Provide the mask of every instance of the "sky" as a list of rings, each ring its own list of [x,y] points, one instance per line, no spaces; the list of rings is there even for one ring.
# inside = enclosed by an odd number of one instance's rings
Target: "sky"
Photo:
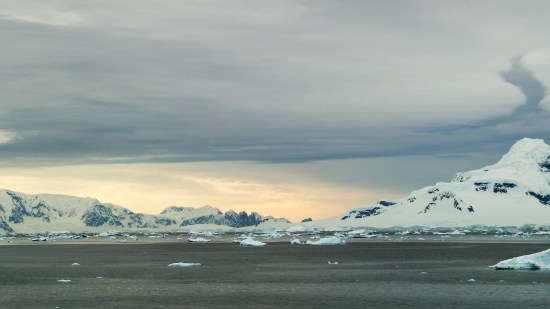
[[[410,191],[453,178],[454,174],[493,164],[518,140],[524,137],[550,139],[550,25],[548,1],[184,1],[20,1],[0,0],[0,188],[29,193],[51,193],[93,197],[123,206],[137,212],[156,213],[171,205],[199,207],[207,204],[225,210],[256,212],[297,221],[307,217],[317,219],[337,215],[351,208],[386,199],[406,197]]]

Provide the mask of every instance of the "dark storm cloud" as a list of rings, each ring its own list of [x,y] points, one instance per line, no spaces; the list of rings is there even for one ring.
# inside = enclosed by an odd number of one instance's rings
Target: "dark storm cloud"
[[[507,151],[507,147],[523,137],[540,138],[550,141],[550,113],[542,109],[539,103],[547,94],[547,89],[537,78],[532,71],[525,67],[521,62],[523,56],[513,57],[509,70],[499,73],[503,80],[517,87],[525,97],[525,101],[509,114],[485,119],[474,123],[462,125],[438,126],[422,127],[419,132],[440,134],[453,140],[448,144],[444,143],[439,146],[459,152],[460,149],[477,147],[483,149],[503,153]],[[436,152],[441,154],[441,149]]]
[[[530,113],[543,111],[539,104],[543,98],[547,95],[547,89],[535,76],[533,72],[523,66],[521,62],[522,56],[517,56],[511,62],[511,68],[507,71],[500,74],[501,77],[507,82],[519,88],[526,98],[526,102],[514,112],[518,114]]]

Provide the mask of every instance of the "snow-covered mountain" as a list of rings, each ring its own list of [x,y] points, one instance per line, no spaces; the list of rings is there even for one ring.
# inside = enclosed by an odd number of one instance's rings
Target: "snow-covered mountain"
[[[277,219],[270,216],[262,216],[254,211],[249,215],[244,211],[237,214],[233,209],[223,214],[219,209],[209,206],[204,206],[199,208],[171,206],[165,209],[158,215],[135,213],[123,207],[107,203],[101,203],[98,199],[46,194],[30,195],[7,190],[0,190],[0,229],[9,232],[35,232],[51,230],[82,230],[91,229],[95,230],[102,229],[106,230],[117,229],[153,229],[160,228],[169,229],[204,223],[230,226],[236,228],[248,226],[255,226],[264,222],[289,222],[285,219]]]
[[[448,183],[440,183],[411,192],[407,198],[396,200],[383,200],[365,207],[355,208],[339,216],[312,222],[315,226],[326,227],[349,226],[360,226],[380,228],[421,226],[428,227],[460,227],[477,225],[494,226],[521,226],[525,224],[550,225],[550,146],[540,139],[524,138],[513,145],[508,153],[496,164],[477,170],[458,174]]]

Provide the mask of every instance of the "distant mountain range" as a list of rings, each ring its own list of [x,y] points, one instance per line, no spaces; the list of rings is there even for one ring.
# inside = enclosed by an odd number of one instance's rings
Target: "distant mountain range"
[[[352,209],[338,216],[320,220],[304,219],[300,225],[305,228],[369,227],[374,228],[502,226],[522,226],[526,225],[550,227],[550,147],[543,140],[526,138],[519,141],[494,165],[463,173],[457,173],[450,182],[442,182],[411,192],[406,198],[395,200],[381,200],[374,204]],[[0,231],[39,231],[101,229],[172,229],[199,224],[225,225],[236,228],[251,226],[285,228],[292,226],[288,220],[259,215],[256,211],[249,214],[245,212],[237,213],[231,210],[225,213],[211,206],[197,208],[172,206],[165,209],[158,215],[135,213],[121,206],[100,202],[96,199],[47,194],[29,195],[0,189]]]
[[[408,197],[396,200],[381,200],[374,204],[364,207],[355,208],[339,216],[311,222],[311,224],[322,227],[355,226],[380,228],[420,226],[425,227],[462,227],[479,225],[484,226],[509,226],[536,225],[550,226],[550,147],[543,140],[524,138],[513,145],[497,164],[464,173],[459,173],[448,183],[440,183],[411,192]]]
[[[114,229],[134,229],[138,228],[151,229],[164,228],[177,228],[197,224],[209,224],[224,225],[237,228],[256,225],[267,222],[273,222],[290,223],[285,219],[277,219],[270,216],[263,216],[255,212],[248,214],[243,211],[239,213],[229,209],[225,214],[215,207],[205,206],[198,208],[172,206],[165,209],[158,215],[135,213],[123,207],[107,203],[101,203],[98,199],[46,194],[29,195],[8,190],[0,190],[0,229],[9,232],[48,231],[69,229],[76,230],[83,230],[87,228]]]

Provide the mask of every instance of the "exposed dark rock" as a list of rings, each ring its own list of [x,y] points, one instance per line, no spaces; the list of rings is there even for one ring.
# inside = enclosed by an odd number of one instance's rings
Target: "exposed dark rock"
[[[475,182],[474,184],[476,187],[476,191],[487,191],[489,188],[489,183],[485,182]]]
[[[461,173],[457,173],[451,181],[452,182],[464,182],[470,179],[470,177],[465,175]]]
[[[546,169],[546,171],[550,171],[550,155],[544,162],[540,163],[540,167],[544,169]]]
[[[495,183],[493,187],[493,192],[496,193],[506,193],[508,192],[506,188],[502,185],[504,184],[496,183]]]
[[[22,199],[14,193],[6,190],[6,194],[10,196],[14,205],[14,209],[13,207],[10,217],[8,219],[9,222],[12,222],[16,224],[21,223],[24,221],[24,216],[33,216],[29,213],[28,213]]]
[[[113,213],[111,208],[101,204],[98,204],[93,206],[92,210],[84,214],[81,218],[85,225],[91,227],[97,227],[102,226],[106,224],[110,226],[118,226],[125,227],[119,220],[124,218],[117,216]]]
[[[192,225],[197,224],[212,224],[225,225],[237,228],[241,227],[250,226],[255,226],[263,222],[261,217],[257,212],[253,212],[249,215],[244,211],[237,213],[231,210],[224,214],[218,215],[211,215],[188,219],[183,221],[180,226]]]
[[[380,201],[377,203],[383,206],[391,206],[396,204],[397,203],[393,202],[381,200],[382,201]]]
[[[176,221],[174,220],[169,219],[155,218],[155,223],[161,225],[168,226],[174,224],[176,224]]]
[[[424,213],[426,213],[429,209],[430,211],[431,206],[435,206],[436,204],[432,202],[428,204],[424,209]]]
[[[2,229],[6,231],[7,232],[14,232],[14,230],[7,224],[8,223],[2,220],[1,222],[0,220],[0,229]]]
[[[550,195],[543,195],[530,191],[525,194],[533,196],[537,198],[541,204],[548,205],[550,205]]]
[[[456,195],[451,192],[442,192],[444,193],[440,193],[439,198],[440,196],[440,200],[446,199],[450,199],[456,197],[454,196]]]
[[[301,221],[303,223],[305,222],[309,222],[313,221],[312,218],[308,218],[304,219]]]
[[[454,200],[454,208],[458,209],[458,210],[462,211],[462,209],[459,205],[461,204],[455,199]]]
[[[380,214],[379,210],[382,209],[379,207],[372,207],[374,208],[358,211],[357,214],[355,216],[356,219],[366,217],[379,215]]]

